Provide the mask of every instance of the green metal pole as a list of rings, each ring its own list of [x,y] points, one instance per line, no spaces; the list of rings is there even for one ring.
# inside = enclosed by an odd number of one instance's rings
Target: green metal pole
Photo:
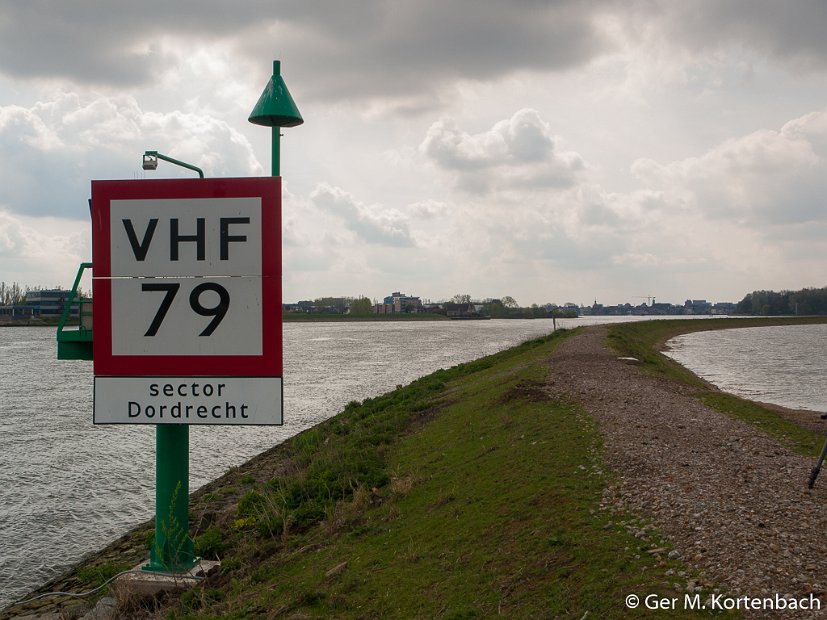
[[[280,176],[280,127],[276,126],[271,127],[272,139],[272,148],[271,171],[271,175],[275,177]]]
[[[280,126],[271,126],[271,148],[272,152],[271,163],[271,176],[275,177],[280,176]],[[280,76],[280,60],[273,60],[273,81]]]
[[[157,424],[156,429],[156,517],[155,540],[151,550],[150,563],[142,568],[148,571],[177,572],[189,570],[198,562],[194,556],[193,542],[189,535],[189,487],[188,483],[189,447],[189,426],[185,424]]]

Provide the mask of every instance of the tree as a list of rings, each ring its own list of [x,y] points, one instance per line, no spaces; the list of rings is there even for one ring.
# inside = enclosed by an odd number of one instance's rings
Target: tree
[[[349,299],[341,297],[321,297],[314,300],[314,306],[317,312],[331,312],[344,314],[348,308]]]
[[[827,314],[827,288],[806,288],[798,291],[792,291],[784,290],[780,292],[761,290],[747,294],[736,306],[736,313],[758,315],[785,315],[789,314],[810,315],[822,315]]]
[[[489,316],[493,318],[502,318],[507,316],[508,312],[500,299],[491,299],[485,304],[486,310]]]
[[[514,308],[518,308],[519,306],[515,299],[510,296],[506,296],[501,299],[503,305],[507,308],[513,309]]]
[[[8,306],[9,305],[19,305],[23,303],[25,299],[25,292],[17,282],[8,285],[4,282],[0,282],[0,305]]]
[[[363,296],[352,300],[350,308],[350,315],[367,315],[372,313],[373,309],[373,304],[369,298]]]
[[[471,302],[471,298],[470,294],[456,294],[452,299],[453,303],[460,304],[468,304]]]

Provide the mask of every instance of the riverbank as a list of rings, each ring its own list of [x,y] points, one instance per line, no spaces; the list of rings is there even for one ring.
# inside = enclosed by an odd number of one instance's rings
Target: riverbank
[[[17,318],[0,317],[0,327],[56,327],[59,323],[61,317],[39,317]]]
[[[326,313],[305,313],[289,312],[283,314],[283,322],[382,322],[405,321],[439,321],[448,320],[446,316],[440,314],[430,313],[406,313],[384,314],[357,315]]]
[[[752,585],[736,577],[741,568],[750,549],[726,547],[726,553],[710,551],[715,544],[696,535],[688,545],[685,530],[733,505],[727,474],[765,479],[748,454],[734,448],[729,461],[712,461],[724,479],[715,487],[701,484],[709,472],[709,424],[724,424],[720,441],[728,451],[730,434],[783,469],[790,477],[769,476],[768,498],[787,483],[809,502],[804,512],[823,505],[822,488],[803,493],[798,469],[805,480],[813,459],[797,456],[776,440],[737,420],[733,432],[728,418],[698,403],[707,386],[688,386],[672,378],[650,375],[656,365],[642,356],[643,368],[623,364],[605,347],[607,328],[588,328],[533,342],[490,357],[431,375],[385,396],[350,405],[340,415],[263,454],[201,489],[191,500],[192,521],[202,556],[220,555],[223,572],[192,593],[160,603],[174,617],[247,617],[263,614],[350,617],[487,617],[497,615],[521,617],[625,617],[624,596],[635,592],[668,595],[700,587],[705,595],[717,587],[734,592]],[[85,590],[144,558],[151,527],[147,524],[40,590]],[[780,515],[758,516],[776,541],[785,533],[803,544],[801,533],[781,529]],[[796,578],[825,568],[815,559],[787,582],[793,594],[818,584]],[[685,484],[700,484],[707,494],[700,503],[684,503]],[[737,511],[754,516],[750,498],[738,497]],[[817,533],[816,515],[794,513]],[[797,547],[776,542],[779,551],[802,555]],[[702,515],[669,513],[671,504]],[[686,331],[691,322],[675,321],[677,331]],[[124,607],[156,604],[122,601]],[[634,454],[645,454],[646,464],[635,461]],[[678,455],[675,464],[657,461]],[[55,609],[50,598],[41,609]],[[682,436],[688,426],[699,432]],[[670,519],[684,528],[670,529]]]

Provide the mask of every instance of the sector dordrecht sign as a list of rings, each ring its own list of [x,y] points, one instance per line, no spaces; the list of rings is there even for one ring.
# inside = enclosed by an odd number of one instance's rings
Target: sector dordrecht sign
[[[282,424],[282,382],[280,178],[183,179],[92,182],[95,404],[94,423],[166,424]]]

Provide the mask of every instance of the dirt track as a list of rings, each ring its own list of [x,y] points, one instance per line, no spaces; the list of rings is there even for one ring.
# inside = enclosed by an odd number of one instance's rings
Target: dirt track
[[[595,417],[604,435],[606,460],[617,476],[617,484],[607,491],[606,503],[643,515],[668,536],[681,558],[733,595],[803,597],[815,593],[822,601],[822,614],[795,612],[794,617],[827,617],[827,477],[819,479],[813,492],[805,487],[814,460],[795,455],[756,428],[706,408],[677,385],[644,375],[638,367],[621,362],[606,346],[606,328],[594,327],[564,342],[551,360],[551,391],[579,402]],[[676,576],[675,581],[684,591],[696,585]]]

